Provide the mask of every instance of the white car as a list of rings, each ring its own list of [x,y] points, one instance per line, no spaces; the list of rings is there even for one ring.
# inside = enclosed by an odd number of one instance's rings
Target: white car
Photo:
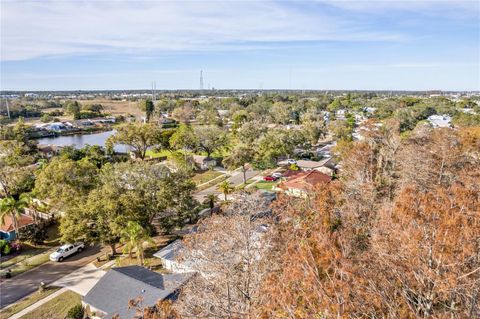
[[[50,260],[52,261],[61,262],[66,258],[78,252],[84,251],[83,250],[85,246],[84,243],[79,242],[81,243],[70,244],[66,244],[60,247],[54,252],[50,255]]]
[[[291,165],[293,164],[297,164],[297,161],[294,159],[287,159],[287,163]]]
[[[277,179],[282,177],[282,173],[278,172],[274,172],[276,173],[272,173],[271,176]]]

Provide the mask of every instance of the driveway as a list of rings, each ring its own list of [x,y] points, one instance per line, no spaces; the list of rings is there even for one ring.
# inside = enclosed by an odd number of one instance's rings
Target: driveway
[[[43,282],[48,285],[70,273],[84,266],[93,260],[98,256],[104,253],[97,245],[93,247],[88,247],[82,252],[71,257],[60,263],[50,261],[40,266],[10,279],[3,280],[0,285],[0,309],[17,301],[22,298],[34,292],[38,289],[40,283]]]
[[[52,283],[53,286],[64,287],[79,294],[79,295],[84,296],[88,293],[99,280],[105,275],[105,271],[96,267],[91,263],[90,263]]]
[[[201,201],[207,197],[208,195],[213,194],[219,195],[222,194],[218,189],[218,185],[215,185],[211,187],[194,194],[194,196],[197,200]],[[234,187],[235,187],[243,183],[243,172],[239,171],[235,171],[232,175],[228,180],[232,185]],[[247,180],[259,174],[261,172],[256,170],[250,169],[249,168],[246,172],[246,176]]]

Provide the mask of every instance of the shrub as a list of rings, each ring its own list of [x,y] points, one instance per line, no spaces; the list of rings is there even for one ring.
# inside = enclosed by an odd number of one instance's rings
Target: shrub
[[[45,228],[40,227],[37,225],[32,225],[23,230],[22,235],[23,239],[28,241],[36,245],[41,244],[42,244],[47,237],[47,232]]]
[[[53,120],[52,116],[51,116],[47,114],[43,114],[40,120],[44,123],[45,123],[49,122]]]
[[[4,247],[8,244],[6,240],[0,240],[0,252],[3,252]]]
[[[3,255],[7,255],[11,253],[11,248],[9,244],[8,243],[3,247],[2,251]]]
[[[82,319],[84,315],[84,310],[82,306],[82,304],[78,304],[69,309],[69,310],[67,314],[67,318],[70,319]]]
[[[15,251],[20,251],[21,247],[21,243],[17,241],[18,242],[14,242],[10,244],[11,249],[13,249]]]

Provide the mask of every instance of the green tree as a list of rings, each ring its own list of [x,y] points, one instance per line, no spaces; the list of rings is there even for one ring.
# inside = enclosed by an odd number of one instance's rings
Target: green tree
[[[153,101],[150,99],[148,99],[143,102],[142,110],[143,109],[146,113],[146,122],[149,122],[153,113],[155,108],[154,105]]]
[[[174,133],[171,137],[169,141],[171,148],[179,150],[183,150],[184,159],[185,165],[185,169],[187,169],[187,156],[188,156],[187,152],[196,148],[198,141],[196,136],[191,126],[187,124],[181,124]]]
[[[227,195],[231,194],[234,190],[234,188],[231,183],[227,180],[226,180],[219,184],[218,188],[224,195],[224,200],[227,201]]]
[[[290,130],[276,129],[268,131],[268,132],[258,140],[255,155],[255,164],[260,167],[267,168],[272,168],[276,166],[279,159],[285,156],[291,156],[295,148],[304,144],[305,140],[304,134],[298,130]]]
[[[239,140],[243,143],[248,144],[252,144],[257,140],[265,133],[267,132],[267,127],[266,129],[265,125],[258,121],[249,121],[245,123],[236,131],[236,134]]]
[[[199,112],[197,116],[197,121],[202,124],[205,125],[221,125],[222,123],[219,117],[217,110],[211,107],[209,107]]]
[[[34,191],[41,199],[48,199],[51,204],[63,208],[69,204],[80,198],[87,196],[89,192],[97,186],[99,182],[99,171],[96,165],[86,160],[75,161],[56,157],[47,165],[37,173]]]
[[[197,126],[194,131],[196,138],[197,144],[197,148],[201,151],[206,152],[208,158],[214,152],[223,148],[227,146],[228,142],[227,136],[223,130],[217,126]]]
[[[134,251],[135,249],[137,258],[143,267],[144,261],[144,244],[147,243],[151,244],[155,244],[155,243],[150,236],[147,230],[142,227],[139,223],[132,221],[128,221],[127,226],[121,231],[121,235],[120,242],[125,245],[124,252],[128,252],[129,258],[132,258],[133,249]]]
[[[224,159],[223,163],[229,170],[233,170],[239,167],[241,167],[243,175],[243,183],[246,184],[246,170],[247,172],[246,164],[252,162],[255,154],[254,151],[251,147],[242,144],[238,144],[232,151],[229,156]]]
[[[146,153],[149,148],[161,148],[165,146],[161,144],[163,140],[162,135],[162,130],[158,125],[151,123],[144,124],[138,123],[131,123],[124,126],[119,127],[116,133],[107,140],[107,147],[112,149],[114,144],[123,144],[131,147],[133,153],[139,158],[143,160],[145,159]]]
[[[206,198],[207,201],[210,209],[210,213],[212,213],[214,206],[215,208],[215,204],[218,200],[218,198],[216,194],[209,194]]]
[[[175,149],[182,149],[185,151],[193,149],[197,146],[197,139],[195,133],[190,125],[185,124],[181,124],[177,129],[170,139],[170,146]]]
[[[315,145],[316,145],[320,137],[324,135],[325,133],[325,126],[323,122],[317,121],[312,121],[308,120],[303,123],[302,128],[303,133],[306,139],[310,144]]]
[[[73,115],[74,119],[78,119],[79,117],[80,112],[81,108],[80,103],[79,105],[78,101],[67,101],[64,106],[65,112],[70,115]]]

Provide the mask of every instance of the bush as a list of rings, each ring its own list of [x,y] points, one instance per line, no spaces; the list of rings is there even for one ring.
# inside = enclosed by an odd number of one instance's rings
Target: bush
[[[44,123],[51,122],[53,119],[53,117],[47,114],[43,114],[40,120]]]
[[[84,315],[84,310],[82,304],[78,304],[69,309],[69,310],[66,318],[71,319],[82,319]]]
[[[15,251],[20,251],[21,249],[21,244],[18,240],[17,242],[14,242],[10,244],[11,249]]]
[[[41,244],[42,244],[47,237],[47,233],[46,229],[37,225],[31,225],[23,230],[22,234],[22,238],[36,245]]]
[[[6,240],[0,240],[0,252],[3,252],[4,247],[8,244]]]
[[[11,253],[11,248],[9,244],[8,243],[3,247],[2,252],[3,255],[7,255]]]

